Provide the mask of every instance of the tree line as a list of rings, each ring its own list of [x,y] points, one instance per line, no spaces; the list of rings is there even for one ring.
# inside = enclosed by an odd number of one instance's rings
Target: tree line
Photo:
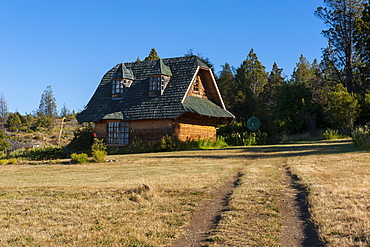
[[[246,124],[248,119],[253,116],[260,118],[262,123],[261,130],[271,134],[278,133],[294,134],[305,132],[314,132],[319,129],[332,128],[348,133],[357,125],[364,125],[370,121],[370,10],[369,1],[351,0],[325,0],[323,7],[316,8],[315,15],[327,25],[328,29],[321,32],[328,40],[327,47],[323,48],[321,61],[315,60],[310,62],[302,54],[289,80],[283,74],[283,70],[274,62],[271,72],[267,72],[265,68],[252,48],[246,58],[238,68],[232,68],[227,62],[222,66],[222,70],[217,77],[217,82],[227,108],[237,117],[234,126],[246,130]]]
[[[73,110],[72,113],[64,104],[59,113],[58,111],[56,102],[51,85],[49,85],[44,91],[41,96],[40,103],[38,109],[31,113],[22,115],[18,112],[13,113],[8,111],[8,107],[3,93],[0,94],[0,131],[5,129],[9,131],[13,132],[24,131],[22,132],[31,131],[36,131],[42,128],[50,129],[53,125],[55,118],[60,117],[64,117],[68,119],[73,119],[76,114]]]

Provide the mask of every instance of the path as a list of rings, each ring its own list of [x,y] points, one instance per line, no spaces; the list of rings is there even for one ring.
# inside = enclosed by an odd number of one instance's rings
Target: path
[[[233,176],[221,185],[211,189],[211,191],[207,192],[211,194],[211,198],[203,201],[198,205],[191,218],[188,224],[185,228],[185,235],[173,241],[172,244],[173,247],[194,247],[207,246],[208,239],[210,230],[214,229],[217,225],[223,211],[227,210],[228,203],[229,197],[238,183],[241,174],[240,173]]]
[[[292,174],[287,166],[281,167],[281,181],[284,188],[282,192],[282,198],[280,204],[280,211],[284,227],[280,237],[281,247],[319,247],[323,246],[320,241],[313,225],[310,219],[305,189],[298,183],[298,178]],[[230,195],[238,184],[241,174],[239,173],[232,177],[223,184],[210,190],[211,198],[203,201],[198,205],[185,229],[185,235],[171,242],[173,247],[197,247],[208,246],[209,236],[209,232],[216,227],[221,215],[227,208]]]

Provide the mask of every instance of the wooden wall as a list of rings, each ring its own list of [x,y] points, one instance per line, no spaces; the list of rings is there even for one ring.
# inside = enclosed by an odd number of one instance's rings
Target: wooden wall
[[[219,121],[215,118],[204,117],[194,114],[185,114],[178,119],[164,119],[144,120],[130,121],[129,126],[130,130],[129,134],[130,144],[136,137],[140,140],[155,141],[161,140],[162,137],[166,135],[172,136],[184,141],[187,139],[216,139],[216,127]],[[95,123],[95,132],[99,138],[107,140],[107,122],[115,120],[103,120]]]
[[[142,140],[146,140],[151,141],[160,140],[163,136],[168,135],[172,135],[173,133],[173,123],[172,119],[156,119],[152,120],[145,120],[131,121],[130,124],[130,135],[131,135],[130,139],[136,137]]]
[[[210,139],[215,140],[216,138],[216,128],[213,126],[207,126],[190,124],[182,123],[176,123],[175,126],[175,133],[174,135],[180,140],[184,141],[188,139]]]

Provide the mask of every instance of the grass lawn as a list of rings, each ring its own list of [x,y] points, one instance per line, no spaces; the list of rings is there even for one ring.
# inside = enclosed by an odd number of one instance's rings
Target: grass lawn
[[[283,166],[288,166],[293,173],[299,176],[308,189],[313,219],[319,225],[319,233],[329,246],[342,246],[354,243],[360,246],[369,246],[370,196],[368,191],[370,178],[369,153],[356,151],[349,141],[328,141],[308,144],[267,146],[195,151],[108,156],[116,162],[98,164],[94,163],[82,165],[0,165],[0,246],[168,246],[174,238],[182,234],[182,229],[199,201],[210,196],[206,192],[239,171],[243,174],[240,184],[231,196],[229,211],[224,212],[217,228],[212,233],[211,238],[216,241],[210,244],[216,246],[221,242],[233,246],[279,246],[279,235],[283,226],[278,207],[282,188],[280,179]],[[149,191],[139,192],[143,183],[150,187]]]

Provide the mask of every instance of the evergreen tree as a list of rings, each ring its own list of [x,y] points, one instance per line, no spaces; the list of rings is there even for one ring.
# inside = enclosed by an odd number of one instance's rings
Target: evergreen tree
[[[230,64],[226,63],[223,65],[217,80],[218,87],[223,98],[226,108],[230,110],[233,108],[235,93],[236,84],[235,81],[235,76],[230,66]]]
[[[315,12],[316,16],[323,20],[329,27],[329,29],[322,32],[324,36],[328,39],[328,46],[332,47],[332,55],[336,59],[332,61],[338,69],[339,74],[336,77],[343,77],[344,85],[348,88],[349,92],[359,92],[360,88],[360,80],[358,72],[360,64],[359,53],[356,47],[357,41],[356,36],[358,35],[359,25],[359,20],[362,14],[364,7],[364,0],[323,0],[327,7],[319,7]]]
[[[62,117],[66,117],[71,114],[70,113],[70,112],[68,108],[67,108],[65,103],[64,102],[63,106],[60,111],[60,116]]]
[[[361,74],[361,83],[362,81],[361,88],[362,98],[365,98],[364,94],[370,93],[370,5],[368,1],[365,5],[361,20],[359,21],[360,25],[359,26],[359,30],[357,38],[357,44],[356,48],[357,48],[361,57],[362,65],[360,68]]]
[[[151,61],[160,59],[160,57],[158,55],[157,50],[156,52],[155,48],[152,48],[150,52],[146,58],[143,60],[147,61]]]
[[[275,96],[277,87],[282,85],[285,83],[285,79],[282,74],[283,70],[283,69],[279,68],[277,64],[275,63],[274,63],[271,71],[268,78],[267,82],[264,87],[263,92],[261,96],[263,101],[267,106],[270,109],[274,108],[276,104],[276,101]]]
[[[8,117],[6,126],[8,130],[13,132],[17,132],[21,129],[22,125],[21,116],[19,112],[14,112],[16,113],[10,113]]]
[[[0,93],[0,130],[4,128],[7,121],[8,115],[9,114],[8,109],[7,103],[6,101],[3,93]]]
[[[312,89],[315,78],[315,73],[309,61],[302,55],[301,55],[299,59],[299,61],[293,71],[291,82],[295,84],[303,84]]]
[[[281,132],[289,134],[293,134],[300,133],[316,129],[316,122],[315,107],[312,101],[312,95],[309,88],[305,84],[301,83],[297,84],[287,83],[277,88],[276,99],[276,106],[274,109],[275,122],[279,127]]]
[[[236,78],[242,88],[248,88],[252,91],[254,95],[258,96],[263,90],[265,84],[267,83],[268,75],[265,70],[265,68],[262,64],[258,59],[257,55],[252,48],[246,59],[237,70]]]
[[[259,97],[263,90],[268,78],[268,74],[265,70],[265,68],[259,60],[253,49],[251,49],[246,59],[237,70],[236,75],[236,82],[235,97],[234,112],[238,120],[245,126],[248,119],[253,116],[260,116],[265,113],[265,108],[262,102]]]
[[[38,109],[37,114],[39,117],[43,117],[54,118],[58,115],[57,110],[56,100],[53,94],[53,91],[51,85],[48,85],[46,89],[41,96],[40,104]]]

